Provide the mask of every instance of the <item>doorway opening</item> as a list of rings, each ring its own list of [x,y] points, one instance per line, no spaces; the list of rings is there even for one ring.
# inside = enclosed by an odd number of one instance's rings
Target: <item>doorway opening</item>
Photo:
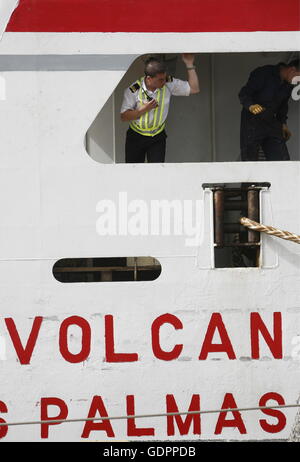
[[[166,163],[201,162],[231,162],[240,161],[240,126],[241,104],[238,97],[239,91],[246,83],[251,72],[257,67],[282,62],[288,63],[293,59],[299,58],[299,52],[288,52],[218,53],[203,53],[195,55],[195,64],[200,83],[200,93],[186,97],[172,96],[166,127],[167,136]],[[120,120],[120,110],[125,89],[131,86],[138,79],[143,76],[144,64],[149,55],[142,55],[134,61],[113,92],[86,133],[86,147],[88,154],[96,161],[107,164],[125,163],[125,139],[129,123]],[[291,160],[300,160],[299,135],[300,114],[298,101],[290,99],[288,123],[292,136],[287,145],[290,153]],[[155,56],[165,61],[170,75],[183,80],[187,80],[187,71],[180,54],[160,54]],[[264,160],[262,152],[259,160]]]

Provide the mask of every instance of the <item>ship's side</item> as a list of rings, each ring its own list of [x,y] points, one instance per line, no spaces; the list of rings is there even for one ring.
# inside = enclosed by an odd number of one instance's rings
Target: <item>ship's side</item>
[[[1,147],[0,300],[1,417],[5,422],[35,421],[53,417],[76,418],[146,414],[295,404],[299,396],[299,315],[300,250],[295,243],[262,235],[258,265],[251,267],[215,267],[213,185],[260,184],[259,202],[261,222],[300,233],[299,197],[300,193],[299,109],[295,100],[290,110],[293,133],[291,162],[239,162],[229,147],[238,145],[238,120],[216,110],[216,118],[210,118],[212,99],[226,95],[221,64],[228,60],[237,66],[237,79],[224,76],[232,94],[239,90],[239,78],[248,72],[247,61],[270,60],[299,51],[299,5],[293,0],[287,1],[283,12],[279,1],[189,1],[189,8],[181,1],[153,2],[153,12],[139,2],[77,0],[71,1],[21,0],[0,42],[1,99],[0,104]],[[125,164],[121,150],[125,130],[118,118],[118,97],[129,82],[143,55],[158,54],[173,56],[188,52],[198,54],[200,81],[210,83],[213,70],[222,91],[179,104],[181,116],[170,125],[170,161],[163,164]],[[297,407],[268,411],[214,413],[176,419],[168,416],[86,423],[0,427],[2,441],[167,440],[287,440],[293,428]],[[153,257],[161,264],[161,275],[153,281],[59,282],[53,275],[53,266],[61,259],[144,257]],[[195,220],[199,216],[200,229],[151,233],[151,209],[154,201],[177,201],[178,207],[190,205]],[[99,219],[108,203],[115,207],[111,233],[99,235]],[[186,124],[189,111],[202,112],[199,120],[192,116]],[[195,157],[184,163],[185,152],[195,152]],[[192,135],[178,135],[185,125]],[[146,223],[141,227],[140,220],[147,215]],[[105,118],[98,116],[105,107]]]

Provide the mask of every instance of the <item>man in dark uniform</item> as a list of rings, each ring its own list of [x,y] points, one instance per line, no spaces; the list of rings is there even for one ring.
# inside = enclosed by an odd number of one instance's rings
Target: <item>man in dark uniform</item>
[[[289,160],[290,156],[285,142],[290,138],[291,134],[286,124],[288,109],[288,101],[291,95],[293,88],[292,82],[293,78],[300,75],[299,64],[299,60],[295,60],[287,64],[281,63],[277,65],[267,65],[259,67],[252,72],[247,83],[241,90],[239,94],[239,98],[242,105],[240,141],[241,141],[241,157],[242,161],[254,161],[258,160],[258,153],[261,146],[267,160],[272,161]]]

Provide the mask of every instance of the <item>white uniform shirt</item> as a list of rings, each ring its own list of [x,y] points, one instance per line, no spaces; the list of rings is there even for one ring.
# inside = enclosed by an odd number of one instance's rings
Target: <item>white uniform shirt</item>
[[[170,103],[171,95],[180,96],[190,96],[190,87],[189,82],[178,79],[173,78],[172,82],[166,82],[165,86],[166,88],[165,94],[164,109],[162,116],[162,123],[164,123],[167,117]],[[120,114],[128,110],[133,110],[137,109],[140,104],[139,96],[140,90],[133,92],[128,88],[124,91],[124,95],[123,102],[121,107]],[[143,79],[142,83],[142,87],[147,93],[143,93],[143,104],[148,102],[146,95],[147,94],[152,98],[157,99],[158,89],[153,92],[148,90]],[[148,112],[149,116],[149,125],[151,125],[153,121],[154,117],[154,109]],[[134,122],[138,123],[138,119]]]

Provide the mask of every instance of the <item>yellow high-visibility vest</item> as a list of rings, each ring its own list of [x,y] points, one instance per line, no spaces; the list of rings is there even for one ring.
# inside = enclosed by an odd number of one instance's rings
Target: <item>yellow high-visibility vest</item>
[[[131,121],[130,126],[134,131],[142,135],[147,136],[154,136],[158,134],[164,130],[165,126],[165,122],[162,123],[162,119],[164,111],[165,94],[166,90],[165,84],[162,89],[158,89],[157,98],[158,107],[155,108],[153,118],[153,122],[151,126],[149,126],[149,112],[147,112],[141,116],[138,120]],[[143,90],[142,86],[144,78],[141,78],[138,82],[140,86],[138,99],[141,104],[143,104]]]

